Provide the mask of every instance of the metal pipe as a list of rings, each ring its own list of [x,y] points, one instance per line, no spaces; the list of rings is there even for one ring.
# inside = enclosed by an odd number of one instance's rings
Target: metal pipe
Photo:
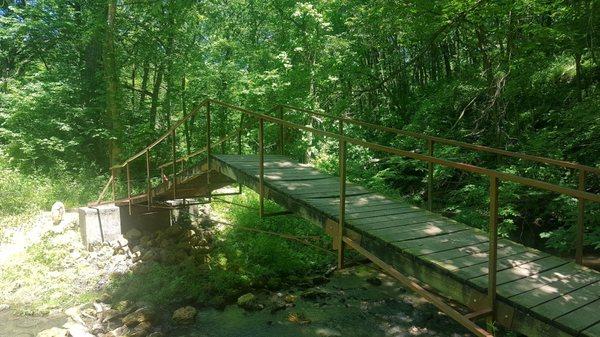
[[[340,139],[339,146],[339,168],[340,190],[339,220],[338,225],[338,229],[336,235],[338,254],[338,269],[342,269],[344,265],[344,246],[343,237],[344,233],[345,213],[346,174],[346,141]]]
[[[278,141],[279,147],[279,154],[282,155],[284,154],[284,127],[283,125],[279,125],[279,143]],[[279,119],[283,120],[284,118],[283,106],[278,106],[278,115]]]
[[[428,176],[427,185],[428,183],[427,200],[428,210],[431,211],[433,210],[433,196],[432,198],[433,190],[433,164],[432,162],[428,162]],[[434,144],[433,140],[429,140],[427,141],[428,149],[428,156],[433,157]]]
[[[490,176],[490,201],[489,238],[489,248],[488,252],[489,256],[488,265],[488,288],[487,305],[491,310],[491,314],[489,319],[489,323],[493,323],[496,318],[496,298],[497,276],[497,251],[498,229],[498,211],[499,207],[498,202],[498,178],[494,176]]]
[[[578,264],[583,265],[583,254],[584,238],[585,226],[584,222],[585,218],[585,199],[582,198],[578,198],[578,217],[576,229],[576,243],[575,241],[576,254],[575,259]],[[578,189],[583,192],[585,192],[585,180],[586,172],[583,170],[579,170],[579,178]]]
[[[150,208],[150,206],[152,202],[151,197],[151,191],[150,162],[149,149],[147,149],[146,152],[146,165],[147,185],[147,193],[148,211]]]
[[[175,130],[173,130],[172,133],[172,156],[173,164],[172,168],[173,174],[173,199],[174,201],[177,197],[176,193],[177,191],[177,182],[176,161],[176,137]]]
[[[259,130],[258,134],[259,140],[259,214],[262,219],[264,216],[264,120],[261,118],[259,118]]]
[[[126,165],[127,183],[128,198],[129,210],[129,215],[133,214],[132,213],[131,205],[132,201],[131,191],[131,183],[130,172],[130,168],[129,161]]]
[[[211,110],[210,99],[206,105],[206,139],[207,167],[206,178],[207,194],[208,202],[210,202],[212,197],[211,196],[211,191],[210,187],[211,183],[210,179],[211,163],[212,150],[211,141]]]

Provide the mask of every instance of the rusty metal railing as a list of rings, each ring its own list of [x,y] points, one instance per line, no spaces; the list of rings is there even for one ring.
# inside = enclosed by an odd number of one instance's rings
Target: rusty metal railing
[[[433,156],[434,148],[435,144],[443,144],[484,153],[496,154],[505,157],[515,158],[527,161],[556,166],[561,168],[572,169],[578,171],[578,189],[585,192],[585,179],[587,174],[594,174],[600,176],[600,168],[583,165],[578,163],[505,150],[496,148],[443,138],[415,132],[374,124],[342,116],[336,116],[331,114],[293,106],[284,104],[278,104],[275,108],[279,113],[279,118],[283,119],[284,113],[284,109],[301,112],[311,116],[316,116],[329,118],[337,121],[341,126],[345,123],[380,131],[406,136],[426,141],[428,156]],[[582,264],[583,260],[584,235],[585,231],[585,199],[578,198],[578,213],[576,229],[575,244],[575,260],[578,264]],[[428,162],[427,185],[427,209],[433,211],[433,171],[434,167],[432,162]],[[283,145],[283,135],[280,139]]]

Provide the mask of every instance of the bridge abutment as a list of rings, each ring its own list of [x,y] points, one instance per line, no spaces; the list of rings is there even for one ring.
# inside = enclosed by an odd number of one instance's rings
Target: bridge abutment
[[[171,222],[171,217],[170,210],[166,209],[152,207],[149,209],[145,206],[135,206],[131,207],[131,215],[129,211],[129,206],[119,206],[112,204],[87,207],[82,207],[78,209],[80,231],[83,244],[88,246],[94,243],[112,241],[117,239],[123,234],[132,229],[136,229],[153,231],[170,226]]]

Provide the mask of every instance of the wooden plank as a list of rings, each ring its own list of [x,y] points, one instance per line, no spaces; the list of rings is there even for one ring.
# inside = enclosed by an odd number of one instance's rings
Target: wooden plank
[[[442,225],[447,223],[445,219],[440,219],[430,216],[426,211],[422,211],[418,212],[414,212],[408,213],[406,218],[398,221],[385,222],[379,223],[373,223],[365,225],[359,226],[354,226],[358,229],[368,232],[375,230],[380,230],[408,226],[416,224],[426,223],[436,225],[442,224]]]
[[[530,308],[546,302],[588,285],[599,281],[597,276],[593,273],[589,273],[578,273],[570,275],[567,275],[540,287],[534,289],[511,297],[510,300],[525,308]]]
[[[488,241],[487,235],[483,233],[478,233],[474,230],[473,234],[466,235],[462,232],[443,235],[421,239],[407,241],[393,242],[392,245],[397,247],[410,254],[419,256],[438,252],[451,250],[456,248],[468,246]]]
[[[472,251],[463,255],[454,257],[455,255],[450,256],[446,255],[446,259],[437,263],[441,266],[450,271],[456,271],[460,269],[485,263],[487,263],[489,258],[488,251],[489,245],[486,243],[479,245],[479,251]],[[529,249],[523,246],[506,243],[498,243],[498,258],[507,257],[525,252]],[[431,256],[428,256],[429,261],[433,259]],[[472,246],[459,249],[467,249]]]
[[[367,217],[371,214],[375,214],[379,215],[378,211],[379,212],[390,212],[389,214],[395,214],[391,212],[399,212],[418,211],[423,210],[420,208],[415,206],[402,204],[373,204],[365,206],[358,206],[354,204],[348,203],[346,205],[346,216],[352,215],[356,218]],[[320,207],[320,209],[327,213],[337,215],[339,213],[339,209],[334,207]]]
[[[526,264],[549,256],[548,254],[525,251],[524,252],[520,252],[506,256],[497,260],[497,270],[498,272]],[[465,279],[470,279],[486,275],[488,274],[488,260],[486,259],[479,263],[470,265],[455,271],[456,274]]]
[[[518,280],[506,283],[498,287],[498,292],[501,296],[510,297],[548,285],[560,281],[569,282],[572,287],[577,287],[577,285],[583,286],[590,283],[593,280],[600,280],[600,277],[586,271],[578,265],[571,262],[553,269]],[[570,278],[573,280],[568,280]]]
[[[518,265],[512,268],[503,270],[497,273],[497,285],[499,285],[516,280],[540,273],[546,270],[552,269],[565,264],[569,261],[552,256],[546,256],[546,257],[527,263]],[[487,275],[473,278],[468,281],[482,287],[487,287]]]
[[[436,253],[430,254],[423,257],[432,262],[438,264],[443,267],[447,264],[452,265],[452,260],[458,258],[481,253],[488,251],[489,245],[484,242],[475,245],[457,248],[451,251],[447,251]],[[499,241],[498,248],[502,247],[502,245]]]
[[[600,322],[600,300],[597,295],[597,299],[575,310],[561,316],[555,319],[559,323],[564,325],[573,330],[578,332],[588,328],[596,323]]]
[[[389,222],[397,222],[399,223],[406,219],[414,218],[415,216],[422,215],[427,216],[431,220],[446,220],[440,216],[430,212],[423,210],[418,211],[406,213],[387,215],[358,219],[353,220],[349,220],[350,223],[358,227],[365,228],[370,227],[367,225],[374,224],[381,224]]]
[[[597,323],[584,330],[582,334],[587,337],[600,337],[600,323]]]
[[[470,230],[464,226],[449,225],[447,224],[441,227],[430,223],[421,223],[407,226],[390,228],[376,231],[370,231],[371,234],[387,242],[399,242],[408,240],[412,240],[420,238],[430,237],[464,231]]]
[[[532,310],[542,316],[553,320],[559,317],[598,300],[600,296],[600,282],[596,282],[587,286],[583,287],[531,308]]]

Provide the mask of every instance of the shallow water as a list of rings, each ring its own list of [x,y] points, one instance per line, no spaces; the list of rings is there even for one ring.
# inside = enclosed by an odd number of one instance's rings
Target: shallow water
[[[35,337],[40,331],[51,328],[56,326],[60,327],[67,321],[66,317],[60,316],[47,316],[43,317],[39,316],[22,316],[16,315],[9,310],[0,311],[0,337]]]
[[[329,294],[326,298],[310,300],[298,297],[295,307],[287,308],[271,313],[272,294],[257,294],[265,305],[265,310],[249,312],[231,304],[222,311],[210,308],[200,310],[195,325],[175,328],[166,335],[173,336],[223,337],[246,336],[267,337],[310,336],[471,336],[462,327],[439,312],[432,306],[401,288],[394,280],[367,267],[358,267],[334,275],[329,282],[317,288]],[[290,314],[300,315],[311,322],[302,324],[288,321]],[[376,275],[383,283],[378,286],[368,283],[366,279]],[[301,290],[282,292],[282,293],[300,295]]]
[[[229,305],[223,310],[208,308],[200,309],[194,324],[186,326],[162,326],[161,330],[169,337],[233,337],[244,336],[267,337],[318,336],[351,336],[355,337],[386,336],[471,336],[466,330],[446,316],[438,312],[436,308],[399,286],[396,281],[368,266],[361,266],[334,273],[328,282],[319,286],[307,289],[283,290],[279,293],[273,292],[254,293],[265,307],[261,310],[249,312],[235,305]],[[0,312],[0,337],[35,337],[38,332],[53,327],[60,327],[66,322],[66,318],[61,316],[48,317],[28,316],[18,316],[7,310]],[[289,294],[298,295],[293,307],[282,307],[283,297]],[[312,298],[304,298],[301,294],[307,291],[317,291],[322,297]],[[380,285],[372,285],[367,280],[375,277],[381,281]],[[170,311],[165,311],[165,321],[170,321]],[[291,316],[300,317],[294,322],[289,320]]]

